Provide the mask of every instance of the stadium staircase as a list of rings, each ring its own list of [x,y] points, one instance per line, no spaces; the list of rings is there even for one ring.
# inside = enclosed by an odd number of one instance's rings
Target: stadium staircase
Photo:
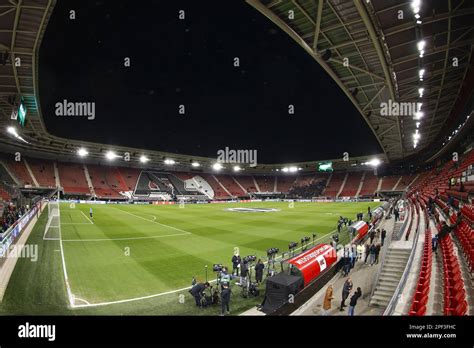
[[[248,196],[248,192],[247,191],[239,182],[233,175],[232,178],[232,179],[240,189],[244,192],[246,196]]]
[[[30,167],[25,157],[23,160],[26,169],[29,174],[30,175],[35,186],[35,187],[39,187],[40,186],[33,172]]]
[[[401,248],[391,247],[388,251],[382,268],[373,294],[370,301],[370,306],[386,307],[389,303],[400,281],[409,257],[411,250],[406,248]]]
[[[252,178],[255,189],[256,187],[257,192],[261,192],[260,188],[255,178],[255,177],[252,176],[251,178]]]
[[[361,178],[358,188],[355,195],[357,197],[359,197],[359,195],[362,189],[363,185],[365,181],[365,179],[367,172],[364,171]]]
[[[346,173],[343,180],[341,185],[336,195],[336,198],[339,197],[339,196],[344,189],[344,187],[346,184],[349,174],[350,173]]]
[[[90,177],[88,169],[85,163],[83,167],[87,183],[89,187],[91,195],[94,197],[96,196],[96,194]]]
[[[58,167],[56,162],[53,162],[53,168],[55,181],[56,187],[60,188],[61,187],[61,183],[60,180]]]

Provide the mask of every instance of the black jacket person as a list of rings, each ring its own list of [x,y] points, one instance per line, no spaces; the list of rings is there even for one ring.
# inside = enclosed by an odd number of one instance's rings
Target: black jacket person
[[[207,282],[205,283],[199,283],[192,287],[189,291],[194,298],[197,306],[201,306],[201,297],[202,297],[205,290],[209,287],[209,283]]]
[[[441,229],[438,234],[438,239],[441,240],[445,238],[448,234],[460,224],[462,220],[462,217],[459,213],[455,224],[450,226],[448,226],[446,222],[443,222],[442,225]]]
[[[239,275],[239,266],[241,263],[241,259],[240,255],[237,254],[232,257],[233,270],[232,273],[233,274],[237,276]]]

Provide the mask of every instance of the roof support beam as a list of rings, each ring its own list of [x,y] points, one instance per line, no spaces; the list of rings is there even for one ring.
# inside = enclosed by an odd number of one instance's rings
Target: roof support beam
[[[322,14],[323,8],[323,0],[318,0],[318,5],[317,14],[315,31],[313,45],[313,49],[315,52],[317,51],[317,47],[319,36],[320,31]]]
[[[364,23],[368,30],[370,36],[377,52],[378,57],[384,71],[385,79],[389,89],[390,95],[393,101],[396,101],[394,89],[391,77],[385,55],[380,44],[379,37],[375,31],[373,24],[368,14],[366,9],[363,4],[363,2],[355,1],[354,4],[363,20]],[[401,131],[400,122],[397,122],[400,142],[400,150],[403,157],[403,145]]]

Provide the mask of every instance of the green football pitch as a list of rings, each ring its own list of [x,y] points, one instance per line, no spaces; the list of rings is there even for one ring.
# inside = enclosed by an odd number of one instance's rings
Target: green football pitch
[[[4,300],[0,306],[0,314],[185,314],[216,314],[218,309],[200,311],[194,306],[186,288],[190,286],[193,277],[201,281],[205,281],[205,266],[208,265],[208,280],[216,279],[211,266],[218,263],[230,266],[234,248],[238,247],[242,256],[253,254],[265,260],[267,248],[276,247],[286,252],[290,241],[300,242],[301,237],[316,234],[316,243],[329,241],[340,215],[354,219],[357,212],[367,212],[367,207],[375,208],[380,203],[310,203],[257,202],[253,203],[239,203],[180,205],[118,205],[60,204],[61,240],[42,240],[48,212],[44,210],[27,243],[39,245],[39,259],[36,263],[20,258],[10,281]],[[237,313],[256,305],[262,298],[244,299],[239,296],[239,287],[233,286],[233,313]],[[262,208],[275,210],[266,212],[244,211],[230,211],[229,208]],[[341,242],[348,242],[347,232],[341,232]],[[89,210],[92,206],[93,218],[89,218]]]

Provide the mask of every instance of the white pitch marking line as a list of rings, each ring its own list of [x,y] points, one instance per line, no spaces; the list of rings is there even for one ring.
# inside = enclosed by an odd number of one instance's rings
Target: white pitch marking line
[[[184,291],[189,289],[192,287],[183,288],[166,292],[151,295],[140,297],[128,299],[113,301],[106,302],[96,303],[81,305],[73,305],[72,308],[79,308],[94,307],[110,305],[137,301],[159,297],[164,295],[171,294]],[[320,240],[337,230],[333,230],[315,240],[316,241]],[[213,283],[217,281],[215,279],[208,282]],[[294,250],[302,249],[300,247]],[[275,259],[282,258],[280,256]],[[268,262],[263,262],[266,263]]]
[[[170,237],[188,235],[192,233],[188,232],[184,232],[186,233],[175,234],[161,235],[157,236],[141,237],[132,237],[116,238],[96,239],[63,239],[63,242],[93,242],[110,241],[131,240],[155,239],[159,238]]]
[[[146,221],[153,223],[169,228],[182,232],[187,233],[192,233],[172,226],[160,223],[156,221],[147,219],[129,212],[122,210],[118,208],[113,208],[115,209],[127,214],[128,214]]]
[[[63,225],[88,225],[91,223],[87,222],[89,223],[60,223]]]
[[[88,216],[87,218],[87,214],[86,216],[82,211],[80,211],[83,216],[91,223],[89,224],[94,224]]]

